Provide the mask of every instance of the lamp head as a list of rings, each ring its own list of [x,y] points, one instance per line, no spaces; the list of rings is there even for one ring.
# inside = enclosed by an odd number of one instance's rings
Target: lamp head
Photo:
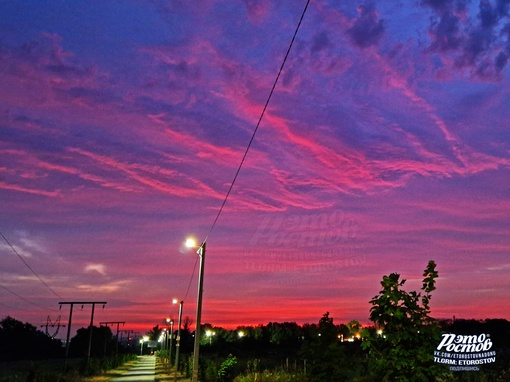
[[[185,244],[186,248],[197,248],[197,243],[195,239],[193,238],[188,238],[187,240],[186,238]]]

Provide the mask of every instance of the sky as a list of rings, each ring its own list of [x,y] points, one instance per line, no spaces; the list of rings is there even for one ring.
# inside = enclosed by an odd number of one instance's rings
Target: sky
[[[430,259],[436,261],[439,278],[430,304],[435,318],[510,318],[510,63],[510,4],[509,0],[309,1],[285,0],[174,0],[31,1],[3,0],[0,16],[0,313],[38,326],[59,318],[67,324],[69,305],[59,306],[59,302],[107,301],[106,307],[96,306],[94,321],[123,321],[121,329],[145,332],[179,311],[172,298],[184,301],[183,316],[195,320],[199,255],[181,245],[189,235],[206,242],[202,322],[227,328],[276,322],[316,323],[327,311],[337,324],[355,320],[369,324],[370,299],[379,293],[382,276],[395,272],[406,279],[404,290],[420,290],[422,273]],[[91,305],[74,307],[73,328],[89,325]],[[303,13],[303,18],[264,115],[263,111]]]

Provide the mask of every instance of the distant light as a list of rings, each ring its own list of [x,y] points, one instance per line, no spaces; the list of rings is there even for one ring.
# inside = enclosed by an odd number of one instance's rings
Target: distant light
[[[238,335],[240,338],[244,337],[245,333],[242,331],[240,331],[239,330]]]

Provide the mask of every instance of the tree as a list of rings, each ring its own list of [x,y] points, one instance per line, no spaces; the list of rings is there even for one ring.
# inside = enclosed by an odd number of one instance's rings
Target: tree
[[[349,380],[352,369],[343,347],[339,344],[338,335],[339,331],[337,326],[333,322],[333,318],[329,317],[329,312],[326,312],[319,321],[315,334],[304,343],[302,355],[307,361],[310,381],[314,382],[331,381],[340,381]],[[315,332],[312,329],[311,333]]]
[[[93,326],[92,331],[92,340],[90,344],[90,355],[93,357],[105,356],[107,354],[111,354],[115,344],[115,339],[113,336],[110,328],[106,326],[101,326],[99,327]],[[86,357],[89,348],[90,332],[90,326],[88,327],[78,329],[75,336],[71,338],[69,350],[70,354],[75,357]]]
[[[163,329],[158,326],[160,325],[156,325],[151,330],[146,333],[149,338],[149,340],[157,341],[160,337],[163,331]]]
[[[0,361],[8,360],[56,358],[62,355],[62,345],[60,340],[53,339],[29,323],[24,323],[8,316],[0,321]]]
[[[367,337],[363,344],[363,349],[369,349],[370,361],[374,371],[385,381],[417,382],[424,381],[433,381],[444,372],[444,367],[433,362],[433,352],[440,339],[440,329],[435,319],[430,316],[430,308],[431,292],[435,290],[435,284],[438,274],[434,260],[429,262],[423,274],[422,292],[407,292],[400,288],[405,284],[405,279],[400,280],[400,274],[394,273],[383,277],[381,282],[382,290],[371,301],[370,318],[383,332],[373,337]]]

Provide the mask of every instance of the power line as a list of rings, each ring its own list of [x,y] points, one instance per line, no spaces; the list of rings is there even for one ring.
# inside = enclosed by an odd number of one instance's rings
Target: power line
[[[190,288],[194,275],[197,265],[199,257],[197,255],[193,270],[191,274],[190,281],[189,281],[185,296],[184,297],[182,300],[186,300],[186,298],[189,292]]]
[[[307,1],[298,24],[295,31],[288,48],[279,70],[270,92],[257,123],[250,140],[239,165],[222,204],[204,241],[205,243],[213,230],[216,224],[230,194],[236,181],[242,166],[247,156],[249,150],[254,140],[256,132],[257,132],[265,113],[271,98],[273,94],[290,52],[300,27],[309,4],[311,0],[307,0]]]
[[[212,232],[222,212],[228,198],[233,188],[234,184],[237,179],[254,139],[265,113],[275,89],[294,42],[308,7],[310,0],[307,1],[295,31],[283,60],[276,77],[262,111],[243,156],[227,192],[227,193],[207,235],[203,242],[204,244]],[[198,257],[197,257],[185,296],[187,296],[192,282],[198,261]]]
[[[6,287],[0,284],[0,287],[17,297],[26,302],[37,307],[46,311],[48,311],[48,308],[46,308],[31,301],[23,297],[12,291]]]
[[[41,282],[41,283],[45,285],[47,289],[48,289],[56,296],[61,299],[63,298],[57,293],[47,284],[41,278],[30,266],[15,249],[3,234],[0,231],[0,236],[2,236],[2,237],[12,250],[20,259],[26,266]]]

